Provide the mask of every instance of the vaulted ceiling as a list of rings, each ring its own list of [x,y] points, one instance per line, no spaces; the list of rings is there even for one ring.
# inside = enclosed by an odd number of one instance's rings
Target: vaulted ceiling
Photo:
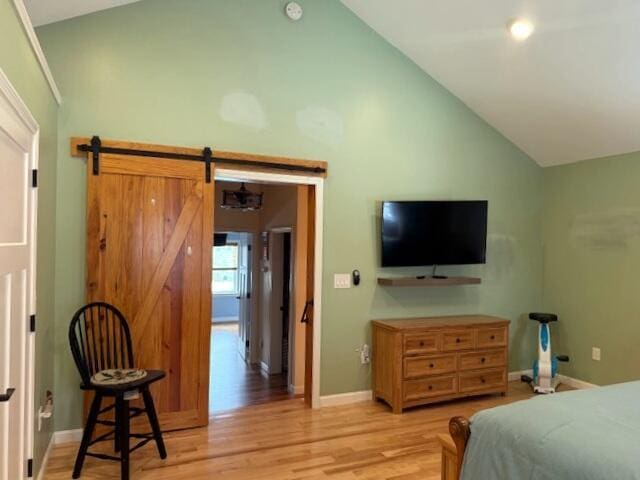
[[[353,12],[504,135],[542,165],[552,165],[640,150],[640,0],[342,0]],[[516,17],[525,17],[534,24],[535,30],[527,41],[517,42],[508,34],[507,23]]]
[[[98,11],[123,5],[140,0],[24,0],[32,22],[34,26],[39,26]]]
[[[640,150],[640,53],[640,0],[341,0],[354,13],[541,165],[546,166]],[[138,0],[24,0],[35,25],[41,25],[133,2]],[[517,42],[507,32],[508,21],[521,16],[529,20],[536,26],[533,33],[527,41]],[[306,2],[306,15],[312,14],[313,2]]]

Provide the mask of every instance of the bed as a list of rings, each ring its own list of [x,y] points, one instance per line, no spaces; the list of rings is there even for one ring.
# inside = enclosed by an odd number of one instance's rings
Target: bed
[[[450,436],[442,436],[442,480],[497,480],[501,479],[554,480],[570,479],[591,480],[640,480],[640,382],[631,382],[604,387],[541,396],[478,412],[469,420],[462,417],[453,417],[449,424]]]

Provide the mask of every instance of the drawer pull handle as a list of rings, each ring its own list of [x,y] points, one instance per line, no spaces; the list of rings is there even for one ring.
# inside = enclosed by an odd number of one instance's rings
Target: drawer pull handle
[[[424,342],[422,341],[420,341],[419,344],[422,348],[424,346]]]
[[[429,368],[434,368],[434,364],[432,362],[430,365],[429,363]]]
[[[486,359],[487,358],[482,357],[481,359],[481,363],[485,363]]]
[[[495,340],[495,335],[491,335],[490,339],[493,340]]]
[[[486,383],[484,378],[481,378],[481,383],[484,383],[482,384]]]
[[[429,385],[428,388],[428,390],[432,390],[433,389],[432,385]]]
[[[460,343],[461,341],[461,339],[460,338],[456,338],[456,343]]]

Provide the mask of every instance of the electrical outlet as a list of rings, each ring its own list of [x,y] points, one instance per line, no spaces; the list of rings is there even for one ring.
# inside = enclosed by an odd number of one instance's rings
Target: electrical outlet
[[[51,419],[53,412],[53,396],[52,392],[47,390],[45,394],[45,401],[44,405],[39,407],[38,412],[38,432],[42,431],[42,423],[43,419]]]
[[[592,347],[592,359],[596,361],[600,361],[601,359],[601,352],[600,348],[596,347]]]
[[[362,347],[354,350],[360,354],[360,358],[361,364],[369,364],[371,360],[370,355],[370,347],[366,344],[365,343]]]
[[[360,353],[361,359],[361,364],[366,364],[370,363],[370,347],[366,344],[364,344],[362,348]]]

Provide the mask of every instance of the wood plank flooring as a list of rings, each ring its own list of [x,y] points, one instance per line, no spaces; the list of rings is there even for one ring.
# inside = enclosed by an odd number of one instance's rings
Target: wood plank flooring
[[[301,398],[248,407],[230,413],[213,416],[209,427],[168,433],[165,437],[169,457],[161,461],[152,442],[132,454],[132,479],[195,480],[213,479],[236,480],[435,480],[440,478],[440,448],[435,435],[447,432],[449,418],[456,415],[470,416],[480,410],[532,396],[529,386],[512,381],[507,397],[488,396],[413,409],[401,415],[393,415],[385,404],[370,402],[312,410],[305,407]],[[57,445],[52,451],[44,478],[48,480],[69,479],[78,444]],[[87,458],[81,479],[88,480],[119,479],[119,471],[116,463]]]
[[[256,405],[273,401],[294,398],[288,391],[287,374],[272,375],[267,378],[262,375],[259,366],[249,365],[241,358],[238,352],[238,324],[212,324],[210,369],[211,373],[209,403],[209,413],[214,414],[251,405]]]

